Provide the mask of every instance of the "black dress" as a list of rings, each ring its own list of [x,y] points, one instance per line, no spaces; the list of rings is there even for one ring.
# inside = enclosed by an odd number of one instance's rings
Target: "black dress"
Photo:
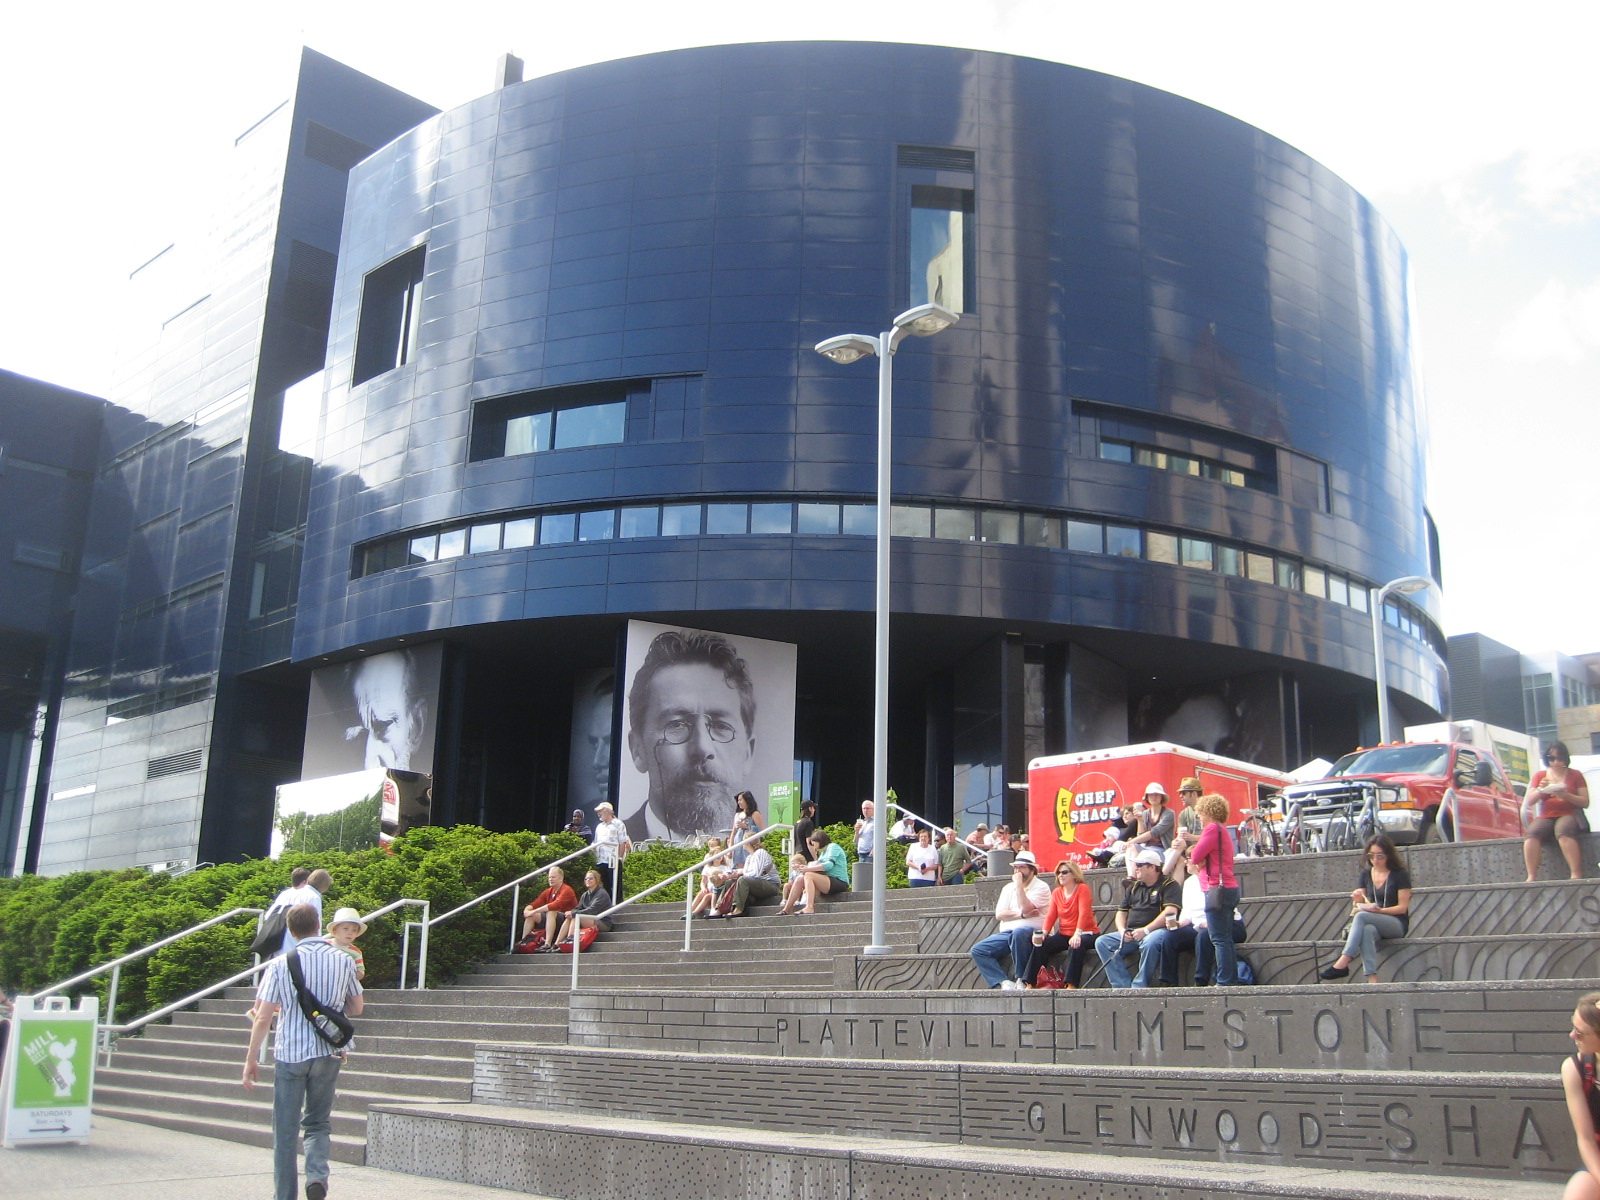
[[[793,829],[793,838],[794,852],[802,854],[808,862],[815,859],[807,840],[815,830],[815,821],[809,817],[802,816],[795,823]]]

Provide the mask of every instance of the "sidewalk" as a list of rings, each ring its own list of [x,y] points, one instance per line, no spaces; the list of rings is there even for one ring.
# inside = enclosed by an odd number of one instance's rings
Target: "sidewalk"
[[[24,1197],[35,1200],[169,1200],[175,1195],[205,1196],[210,1200],[272,1200],[271,1150],[96,1115],[89,1145],[37,1146],[0,1151],[0,1197]],[[333,1163],[328,1200],[392,1200],[400,1193],[415,1200],[507,1200],[513,1194],[495,1189],[402,1175],[372,1168]]]

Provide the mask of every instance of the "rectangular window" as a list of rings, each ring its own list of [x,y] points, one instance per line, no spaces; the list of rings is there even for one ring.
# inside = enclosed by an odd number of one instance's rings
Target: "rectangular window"
[[[971,310],[970,281],[974,280],[973,191],[969,189],[914,184],[911,199],[909,263],[909,306],[936,303],[959,314]]]
[[[547,412],[523,415],[506,420],[504,454],[508,456],[526,454],[548,450],[551,445],[552,414]]]
[[[701,507],[697,504],[689,505],[663,505],[661,520],[661,536],[666,537],[689,536],[698,535],[701,530]]]
[[[1113,441],[1101,441],[1099,445],[1099,457],[1105,460],[1127,463],[1133,463],[1133,448],[1129,443]]]
[[[1180,552],[1182,565],[1195,569],[1211,570],[1214,566],[1214,546],[1209,541],[1185,538],[1181,540]]]
[[[576,515],[571,513],[545,515],[540,519],[539,540],[540,545],[560,544],[573,542],[576,538]]]
[[[1062,519],[1041,514],[1025,513],[1022,518],[1022,538],[1025,545],[1045,548],[1060,549]]]
[[[976,538],[976,514],[974,510],[954,508],[935,508],[934,512],[933,525],[933,537],[940,539],[971,541]]]
[[[1301,583],[1301,574],[1299,564],[1287,559],[1278,559],[1276,563],[1276,582],[1279,587],[1292,590],[1299,590]]]
[[[706,533],[715,535],[742,534],[748,532],[748,504],[738,504],[722,503],[706,505]]]
[[[1104,528],[1098,523],[1067,520],[1067,549],[1071,551],[1098,554],[1104,552]]]
[[[537,543],[538,517],[529,517],[506,522],[504,526],[503,545],[506,549],[531,547]]]
[[[1142,556],[1142,541],[1141,532],[1138,528],[1107,525],[1105,529],[1106,539],[1106,552],[1114,556],[1137,558]]]
[[[438,559],[443,560],[461,556],[465,553],[467,532],[464,528],[440,533],[439,540]]]
[[[1178,540],[1175,536],[1163,533],[1151,532],[1145,534],[1146,556],[1150,561],[1174,565],[1179,564]]]
[[[468,554],[478,554],[500,550],[501,526],[496,523],[473,526],[470,531]]]
[[[1275,570],[1274,561],[1271,556],[1253,553],[1246,553],[1246,574],[1249,579],[1256,582],[1271,584],[1275,582]]]
[[[1369,611],[1369,593],[1367,589],[1355,581],[1350,582],[1350,607],[1365,614]]]
[[[932,510],[920,506],[892,505],[890,516],[890,530],[892,536],[919,537],[930,537]]]
[[[1324,599],[1328,593],[1326,573],[1319,568],[1307,566],[1303,569],[1302,578],[1302,589],[1308,594]]]
[[[627,406],[625,401],[561,410],[554,414],[553,449],[561,449],[621,443],[624,439]]]
[[[1079,399],[1072,405],[1086,435],[1094,440],[1100,459],[1127,463],[1275,494],[1280,493],[1277,446],[1197,421]]]
[[[876,536],[877,508],[876,504],[844,504],[841,509],[841,528],[844,535],[857,536]]]
[[[1350,604],[1350,589],[1347,581],[1344,577],[1330,574],[1328,578],[1328,595],[1330,599],[1340,604],[1346,605]]]
[[[415,357],[419,329],[425,246],[418,246],[368,273],[363,282],[352,383],[357,385],[412,361]]]
[[[410,539],[409,547],[409,563],[433,562],[438,557],[438,534],[429,534]]]
[[[1216,568],[1219,573],[1237,577],[1244,574],[1244,553],[1237,547],[1218,545],[1216,549]]]
[[[756,503],[751,505],[750,532],[754,534],[788,534],[792,531],[793,521],[793,505],[786,503]]]
[[[1016,544],[1020,541],[1020,514],[1014,512],[994,511],[990,510],[980,513],[980,531],[981,540],[987,543]]]
[[[820,535],[838,534],[840,525],[840,506],[836,504],[814,503],[799,503],[797,507],[797,518],[796,531],[803,535]]]
[[[616,511],[611,509],[590,511],[579,514],[578,527],[578,541],[587,542],[612,539],[615,535]]]
[[[660,518],[660,509],[655,506],[622,507],[619,516],[618,537],[623,539],[653,537],[657,536]]]

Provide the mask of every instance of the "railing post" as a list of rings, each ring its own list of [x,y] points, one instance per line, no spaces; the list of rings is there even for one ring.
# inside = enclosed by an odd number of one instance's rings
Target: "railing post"
[[[512,893],[511,918],[511,935],[507,953],[513,953],[521,942],[520,929],[521,916],[520,889],[520,882],[513,886]]]
[[[402,991],[406,990],[406,977],[408,972],[412,921],[404,921],[401,956],[398,978],[397,990]]]
[[[430,931],[430,902],[423,900],[422,905],[422,916],[417,990],[427,990],[427,965]]]

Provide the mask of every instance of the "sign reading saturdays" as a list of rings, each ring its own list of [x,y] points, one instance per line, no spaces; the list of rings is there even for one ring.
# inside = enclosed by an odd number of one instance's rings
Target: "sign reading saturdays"
[[[4,1147],[47,1142],[88,1142],[90,1127],[99,999],[86,996],[74,1010],[65,996],[36,999],[22,995],[16,999],[0,1082],[0,1113]]]

